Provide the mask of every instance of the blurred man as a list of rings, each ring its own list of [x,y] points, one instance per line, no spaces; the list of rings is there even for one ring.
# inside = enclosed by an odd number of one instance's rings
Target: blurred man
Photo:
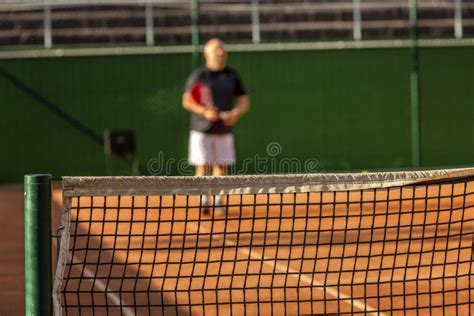
[[[195,166],[195,176],[212,175],[218,176],[227,174],[227,167],[236,162],[234,143],[234,138],[232,128],[248,110],[250,102],[239,76],[236,71],[227,66],[227,53],[222,41],[215,38],[208,41],[204,47],[205,66],[199,68],[192,73],[187,80],[182,100],[183,107],[191,113],[191,128],[189,142],[189,163]],[[208,201],[205,197],[203,203],[205,210]],[[215,204],[220,204],[218,197]]]

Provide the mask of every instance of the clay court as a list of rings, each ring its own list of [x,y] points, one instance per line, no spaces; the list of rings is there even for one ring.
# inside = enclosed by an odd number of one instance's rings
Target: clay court
[[[0,315],[24,315],[24,274],[23,237],[23,193],[21,185],[10,185],[0,187],[0,236],[2,241],[0,245],[2,256],[0,256]]]
[[[72,198],[73,222],[71,229],[76,249],[89,248],[73,254],[74,260],[80,263],[67,271],[69,280],[64,283],[70,305],[97,303],[96,313],[126,314],[216,314],[241,314],[245,309],[248,314],[323,313],[395,310],[392,314],[404,314],[403,308],[448,305],[445,314],[469,315],[472,311],[473,285],[472,240],[474,225],[474,182],[469,182],[465,188],[462,184],[402,190],[398,189],[344,193],[231,196],[228,201],[228,215],[203,215],[199,210],[199,197],[170,196],[130,197],[114,197]],[[1,265],[0,315],[24,315],[23,194],[21,184],[1,187],[0,216],[3,236]],[[62,200],[61,191],[56,182],[53,198],[53,227],[57,227]],[[89,314],[92,309],[82,306],[81,314]],[[77,315],[78,311],[71,307],[66,314]],[[95,293],[71,293],[78,289]],[[407,310],[406,314],[416,314],[416,310]],[[411,204],[413,194],[417,199]],[[433,312],[444,310],[434,308]]]
[[[200,198],[196,196],[72,197],[69,253],[62,285],[63,313],[77,315],[79,305],[82,314],[91,314],[93,304],[95,313],[140,314],[283,314],[353,314],[408,315],[426,312],[466,315],[472,312],[473,282],[472,246],[474,212],[474,182],[465,183],[343,192],[254,195],[233,195],[226,199],[227,215],[203,215],[199,210]],[[56,194],[54,204],[61,205],[61,197]]]

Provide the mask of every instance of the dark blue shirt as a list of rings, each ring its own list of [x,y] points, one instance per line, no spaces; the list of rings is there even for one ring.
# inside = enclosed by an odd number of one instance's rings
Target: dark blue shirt
[[[245,90],[239,77],[236,71],[228,67],[227,67],[221,71],[213,71],[204,66],[194,71],[189,77],[186,82],[185,91],[190,93],[193,86],[199,82],[208,87],[211,91],[214,105],[218,110],[219,112],[233,110],[234,102],[235,97],[241,96],[246,94]],[[191,116],[191,130],[197,131],[210,134],[223,134],[232,133],[232,127],[226,125],[220,120],[216,122],[210,122],[203,116],[192,113]]]

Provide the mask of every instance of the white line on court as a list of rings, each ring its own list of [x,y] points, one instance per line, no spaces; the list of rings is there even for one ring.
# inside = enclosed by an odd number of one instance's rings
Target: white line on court
[[[322,286],[323,284],[312,278],[308,276],[303,274],[299,271],[295,270],[291,268],[287,265],[282,264],[272,261],[256,251],[252,251],[246,247],[239,247],[238,250],[250,257],[260,260],[264,259],[263,263],[268,265],[274,268],[280,272],[300,273],[300,277],[293,274],[289,275],[294,277],[308,284],[313,285]],[[336,298],[343,299],[345,303],[349,304],[346,300],[351,300],[351,305],[363,311],[372,312],[368,315],[387,315],[387,314],[378,312],[375,308],[359,300],[353,299],[346,295],[331,287],[325,286],[324,291],[330,295]],[[192,229],[199,233],[200,230],[210,234],[210,230],[204,228],[195,224],[187,223],[186,226],[192,226]],[[237,246],[237,243],[224,239],[224,243],[228,246]]]
[[[429,275],[425,274],[421,275],[411,274],[413,275],[402,276],[384,277],[378,278],[374,277],[366,279],[364,278],[355,278],[354,281],[367,283],[365,284],[369,285],[374,285],[373,281],[374,282],[401,282],[406,281],[404,282],[417,281],[436,281],[432,279],[444,277],[445,278],[454,278],[459,277],[455,274],[443,274],[435,273],[437,274]],[[341,278],[340,281],[351,281],[354,279],[345,278]],[[343,285],[349,285],[348,283]],[[466,275],[463,276],[466,277]]]
[[[100,291],[105,292],[106,295],[114,305],[118,306],[127,305],[124,299],[120,298],[120,295],[114,292],[109,292],[105,282],[99,279],[95,279],[95,273],[89,268],[85,267],[82,271],[82,275],[88,278],[94,278],[94,281],[88,280],[93,283],[94,287]],[[122,307],[122,315],[129,316],[134,316],[135,314],[134,310],[129,307]],[[57,243],[55,239],[53,242],[57,248]],[[77,259],[77,257],[73,255],[73,261]]]
[[[86,277],[90,278],[94,278],[93,283],[95,288],[106,293],[107,297],[111,300],[114,305],[118,306],[127,305],[125,300],[121,298],[119,294],[114,292],[112,293],[107,291],[108,289],[106,285],[103,281],[99,279],[95,279],[95,273],[91,270],[88,268],[84,268],[82,274]],[[122,307],[121,310],[122,315],[131,316],[135,315],[135,313],[133,309],[129,307]]]
[[[94,287],[100,291],[105,292],[106,295],[110,300],[113,304],[119,307],[123,305],[126,305],[126,301],[121,298],[120,295],[114,292],[107,292],[108,289],[104,281],[95,278],[95,274],[92,270],[85,266],[82,270],[82,275],[88,278],[93,278],[93,281],[89,280],[91,282],[93,282]],[[135,314],[134,310],[129,307],[122,307],[121,311],[122,315],[129,316],[134,316]],[[53,239],[53,242],[56,247],[58,247],[56,239]],[[72,261],[78,261],[76,256],[73,256]],[[59,202],[58,205],[62,205]],[[54,196],[53,199],[54,201]]]

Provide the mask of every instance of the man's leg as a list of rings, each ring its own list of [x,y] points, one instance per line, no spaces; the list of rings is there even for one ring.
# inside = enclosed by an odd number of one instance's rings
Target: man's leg
[[[217,164],[213,166],[212,173],[215,176],[222,176],[227,175],[227,165]]]
[[[211,166],[207,165],[196,165],[195,168],[195,176],[206,176],[211,175]],[[209,198],[207,195],[203,195],[202,197],[201,195],[201,201],[200,203],[202,211],[207,214],[209,213]]]
[[[225,134],[223,135],[219,135],[216,141],[216,147],[215,145],[217,159],[213,166],[213,176],[224,176],[228,174],[228,165],[231,165],[235,163],[235,156],[234,139],[233,134]],[[225,205],[228,204],[224,199],[224,196],[215,196],[216,213],[225,214],[226,210]]]
[[[211,169],[209,165],[196,165],[195,168],[195,176],[204,176],[211,175]]]
[[[188,160],[190,164],[195,166],[195,176],[204,176],[211,175],[211,166],[209,163],[212,159],[210,150],[211,148],[210,143],[209,136],[200,132],[192,131],[190,132],[189,147],[189,156]],[[207,195],[203,195],[200,199],[200,204],[202,212],[207,213],[209,212],[209,199]]]
[[[227,166],[222,164],[214,164],[216,165],[213,165],[212,173],[213,171],[213,176],[222,176],[227,175]],[[217,195],[215,197],[215,202],[216,212],[221,214],[225,214],[225,203],[223,199],[223,196]]]

